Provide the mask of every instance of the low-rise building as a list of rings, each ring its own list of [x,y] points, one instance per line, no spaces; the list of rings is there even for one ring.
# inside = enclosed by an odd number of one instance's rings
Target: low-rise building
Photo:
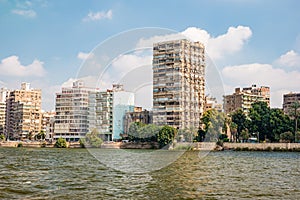
[[[145,109],[143,111],[142,107],[134,107],[134,111],[132,112],[127,112],[124,119],[124,133],[127,134],[128,134],[129,128],[131,124],[131,123],[136,122],[140,122],[144,124],[152,124],[153,122],[153,115],[152,111],[149,111]]]
[[[293,92],[286,94],[283,95],[283,110],[285,114],[291,116],[292,105],[296,102],[300,103],[300,93],[291,93]]]

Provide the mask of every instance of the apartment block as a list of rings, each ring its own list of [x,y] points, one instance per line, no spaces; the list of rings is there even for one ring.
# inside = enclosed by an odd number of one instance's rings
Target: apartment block
[[[153,115],[152,111],[149,111],[145,109],[144,108],[144,111],[142,107],[134,107],[134,111],[132,112],[127,112],[125,116],[124,123],[124,133],[127,134],[128,134],[129,128],[131,124],[132,123],[136,122],[140,122],[144,124],[152,124],[153,122]]]
[[[6,117],[6,95],[8,91],[6,88],[1,88],[0,91],[0,135],[3,134],[4,134],[5,121]]]
[[[291,112],[291,106],[296,102],[300,103],[300,93],[291,93],[293,92],[286,94],[283,95],[283,110],[285,114],[290,116]]]
[[[56,114],[55,117],[54,134],[53,139],[64,138],[68,141],[77,141],[81,138],[85,137],[85,136],[88,131],[88,115],[89,93],[95,91],[95,89],[85,87],[83,81],[78,80],[74,82],[72,87],[66,88],[62,88],[61,92],[56,94],[56,99],[55,110]]]
[[[6,99],[6,114],[5,135],[10,139],[15,139],[19,140],[30,139],[40,132],[41,128],[41,89],[34,89],[30,88],[30,83],[21,83],[21,89],[7,92]]]
[[[113,84],[113,88],[107,90],[103,92],[95,91],[97,92],[90,93],[89,106],[89,131],[92,131],[95,127],[99,131],[105,141],[108,141],[121,139],[121,135],[124,134],[124,122],[125,114],[134,110],[134,93],[125,91],[122,84]]]
[[[155,43],[153,47],[153,123],[157,125],[168,125],[180,129],[192,127],[200,128],[200,119],[204,111],[205,95],[205,49],[203,44],[199,42],[192,42],[183,38],[182,40],[177,40]]]
[[[249,113],[249,110],[254,102],[266,102],[270,107],[270,88],[265,86],[258,87],[255,85],[250,86],[252,87],[246,87],[241,89],[239,88],[235,88],[235,92],[233,94],[224,96],[223,101],[224,113],[228,114],[235,111],[239,109],[242,109],[246,114]]]
[[[49,112],[42,111],[41,129],[45,134],[45,139],[49,141],[52,141],[53,139],[54,132],[55,116],[55,112],[53,111],[47,111]]]
[[[223,109],[222,106],[223,108],[222,104],[219,104],[216,99],[215,97],[206,96],[205,99],[205,106],[204,110],[205,112],[209,110],[214,109],[218,111],[218,112],[222,112]]]

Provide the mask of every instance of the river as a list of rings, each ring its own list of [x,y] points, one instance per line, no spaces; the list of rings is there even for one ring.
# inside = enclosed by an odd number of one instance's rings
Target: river
[[[284,199],[300,199],[300,152],[251,152],[229,151],[204,153],[196,151],[184,152],[176,155],[176,159],[169,161],[169,165],[142,172],[129,169],[134,161],[139,162],[138,156],[142,159],[146,157],[149,163],[164,162],[169,157],[174,157],[174,151],[162,151],[151,161],[146,155],[147,150],[133,150],[129,151],[119,150],[94,150],[100,152],[104,151],[106,156],[102,152],[96,160],[94,153],[86,149],[25,148],[0,148],[0,199],[163,199]],[[114,162],[121,168],[114,168],[111,161],[119,156],[124,162]]]

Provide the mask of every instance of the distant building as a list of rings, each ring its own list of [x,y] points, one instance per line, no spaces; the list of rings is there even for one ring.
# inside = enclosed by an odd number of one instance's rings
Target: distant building
[[[222,104],[218,104],[217,100],[215,99],[217,98],[206,96],[205,99],[205,106],[204,111],[209,111],[207,110],[214,109],[218,111],[218,112],[222,112]]]
[[[258,87],[257,88],[255,84],[250,87],[242,88],[242,91],[240,88],[236,88],[234,93],[233,94],[224,96],[224,103],[223,101],[224,112],[227,114],[235,111],[239,109],[241,109],[246,113],[248,113],[251,106],[254,102],[266,102],[270,107],[270,88],[265,86]]]
[[[152,124],[153,122],[153,120],[152,111],[144,110],[143,111],[142,107],[134,107],[134,111],[132,112],[127,112],[125,116],[124,123],[124,130],[125,134],[128,134],[129,128],[131,124],[131,123],[136,122],[140,122],[144,124]]]
[[[0,91],[0,134],[4,134],[5,121],[6,117],[6,95],[8,91],[6,88],[1,88]]]
[[[205,56],[204,45],[199,42],[192,42],[185,39],[177,40],[155,43],[153,47],[153,123],[157,125],[168,125],[180,129],[194,127],[198,128],[200,125],[200,119],[204,111],[205,91]]]
[[[134,111],[134,93],[128,92],[123,90],[123,85],[119,84],[114,84],[112,89],[103,92],[97,91],[90,93],[89,104],[89,132],[96,128],[100,133],[105,141],[117,140],[121,138],[121,135],[124,134],[124,123],[125,113]]]
[[[291,110],[291,105],[296,102],[299,102],[300,104],[300,93],[291,93],[287,94],[284,94],[283,97],[283,109],[284,113],[290,116]]]
[[[45,139],[48,140],[53,140],[54,131],[55,117],[55,113],[54,111],[50,112],[52,111],[48,112],[42,112],[41,131],[42,130],[45,134]]]
[[[95,91],[95,89],[85,87],[83,81],[78,80],[74,82],[72,87],[68,88],[62,88],[62,92],[56,94],[56,99],[55,110],[56,114],[55,117],[54,134],[53,139],[64,138],[68,141],[77,141],[81,138],[85,137],[85,136],[88,131],[88,111],[89,97],[89,93]]]
[[[8,138],[11,139],[23,140],[27,138],[32,138],[41,131],[41,89],[31,89],[29,83],[21,83],[21,89],[7,92],[6,99],[6,116],[5,133]]]

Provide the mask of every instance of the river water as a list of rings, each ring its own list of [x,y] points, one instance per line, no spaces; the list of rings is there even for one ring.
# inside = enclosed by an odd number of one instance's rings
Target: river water
[[[96,158],[88,149],[22,148],[0,148],[0,199],[163,199],[283,199],[300,199],[300,152],[244,152],[230,151],[202,153],[195,151],[181,153],[179,157],[168,165],[160,169],[155,169],[137,173],[129,170],[122,170],[114,168],[108,160],[114,160],[115,155],[123,155],[123,161],[117,165],[125,165],[124,169],[130,167],[126,162],[135,163],[131,160],[126,158],[127,153],[122,150],[106,150],[106,156]],[[154,161],[165,160],[167,155],[173,156],[174,152],[170,151],[163,151],[163,157],[156,156]],[[146,150],[131,150],[130,155],[134,154],[143,158]]]

